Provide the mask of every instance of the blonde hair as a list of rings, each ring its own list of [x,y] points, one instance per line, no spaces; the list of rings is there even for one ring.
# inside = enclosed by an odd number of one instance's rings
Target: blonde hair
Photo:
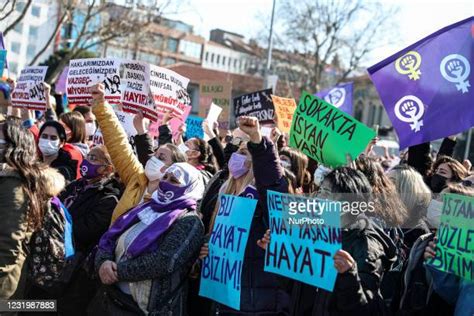
[[[422,216],[426,215],[426,211],[431,199],[431,191],[425,183],[422,176],[417,171],[410,167],[405,165],[400,165],[392,169],[388,174],[389,178],[392,180],[401,199],[408,211],[410,220],[418,219]]]
[[[65,187],[66,183],[64,176],[60,172],[53,168],[43,166],[44,168],[40,173],[40,182],[44,188],[44,193],[46,196],[46,198],[51,198],[58,195],[62,192]]]

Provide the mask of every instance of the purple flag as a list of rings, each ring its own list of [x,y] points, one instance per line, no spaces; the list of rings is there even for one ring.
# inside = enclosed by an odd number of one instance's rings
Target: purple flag
[[[57,81],[56,80],[55,89],[56,93],[65,94],[66,92],[67,75],[68,73],[69,68],[70,67],[66,66],[60,75]]]
[[[399,138],[400,148],[403,148],[453,135],[471,128],[474,124],[474,87],[470,86],[474,82],[470,64],[473,60],[474,38],[474,16],[446,27],[436,32],[408,47],[368,69],[369,73],[397,133]]]
[[[321,91],[315,94],[314,95],[323,99],[337,108],[352,116],[352,108],[353,82],[348,82],[346,83],[342,83],[332,88]]]
[[[7,50],[5,46],[3,32],[0,31],[0,50]],[[5,56],[5,60],[4,67],[6,69],[8,69],[8,62]]]

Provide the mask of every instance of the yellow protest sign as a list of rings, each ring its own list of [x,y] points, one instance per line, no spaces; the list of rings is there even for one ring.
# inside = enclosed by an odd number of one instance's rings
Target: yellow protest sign
[[[295,112],[297,106],[295,100],[291,98],[285,98],[272,95],[272,98],[277,118],[277,127],[283,132],[289,133],[293,117],[293,113]]]

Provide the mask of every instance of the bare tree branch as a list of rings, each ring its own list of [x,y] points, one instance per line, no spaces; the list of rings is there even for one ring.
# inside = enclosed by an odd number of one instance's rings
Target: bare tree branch
[[[5,13],[5,15],[0,18],[0,22],[1,21],[5,19],[9,16],[11,15],[11,14],[14,10],[17,0],[13,0],[10,10]],[[9,0],[7,1],[6,1],[0,11],[1,12],[3,12],[7,6],[9,3],[10,5],[10,0]]]
[[[24,8],[18,17],[6,28],[4,32],[3,31],[4,36],[11,30],[19,23],[21,22],[32,3],[32,0],[28,0]]]

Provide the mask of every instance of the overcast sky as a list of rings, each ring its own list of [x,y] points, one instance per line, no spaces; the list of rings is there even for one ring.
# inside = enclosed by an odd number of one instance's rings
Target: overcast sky
[[[219,28],[238,33],[248,37],[256,36],[259,30],[263,30],[265,23],[269,23],[272,6],[272,0],[184,0],[178,8],[179,14],[168,15],[171,18],[178,19],[193,25],[196,33],[208,39],[210,29]],[[390,4],[397,4],[400,8],[399,14],[393,18],[398,20],[400,41],[389,47],[385,47],[374,52],[367,62],[369,66],[445,26],[474,15],[474,1],[444,0],[382,0]],[[276,0],[278,9],[280,0]]]

